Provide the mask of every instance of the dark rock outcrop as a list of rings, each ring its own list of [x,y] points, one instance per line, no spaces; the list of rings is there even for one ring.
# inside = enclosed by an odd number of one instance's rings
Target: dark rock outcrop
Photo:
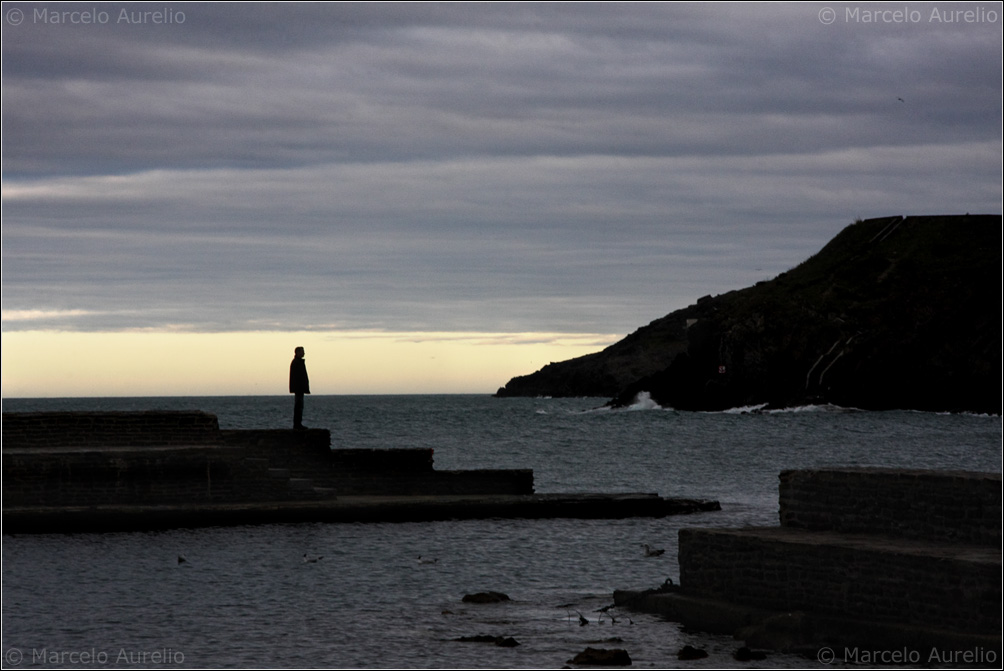
[[[472,636],[463,636],[455,640],[459,642],[484,643],[490,643],[500,647],[517,647],[521,644],[510,636],[496,636],[480,634]]]
[[[503,593],[490,591],[468,594],[462,598],[462,602],[467,603],[483,604],[507,602],[511,600],[509,596]]]
[[[695,648],[689,645],[685,645],[677,654],[677,658],[682,661],[690,661],[707,658],[709,654],[704,650]]]
[[[626,650],[622,649],[607,649],[587,647],[583,652],[579,653],[573,658],[568,660],[568,664],[581,665],[604,666],[624,666],[631,665],[632,661]]]
[[[644,391],[658,404],[683,410],[713,410],[763,404],[778,408],[820,402],[866,409],[907,409],[1001,413],[1001,215],[965,215],[871,219],[850,224],[815,256],[768,282],[713,297],[705,297],[644,327],[601,352],[547,366],[532,375],[513,378],[497,396],[613,396],[612,405],[629,405]]]

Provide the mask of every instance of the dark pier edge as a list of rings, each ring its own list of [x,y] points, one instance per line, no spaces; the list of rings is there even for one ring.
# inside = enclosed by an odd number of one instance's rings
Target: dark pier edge
[[[657,517],[721,509],[716,501],[665,498],[652,493],[594,493],[536,494],[530,469],[435,470],[432,449],[332,449],[328,430],[220,430],[216,417],[205,412],[4,413],[3,418],[3,529],[5,533],[50,533],[140,530],[275,523],[418,521],[501,518],[593,518]]]
[[[654,494],[568,494],[493,495],[363,496],[340,497],[336,500],[204,505],[121,506],[5,508],[3,514],[4,534],[134,531],[282,523],[413,522],[478,519],[536,519],[559,518],[586,519],[620,519],[634,517],[660,517],[721,509],[717,502],[685,499],[667,499]]]

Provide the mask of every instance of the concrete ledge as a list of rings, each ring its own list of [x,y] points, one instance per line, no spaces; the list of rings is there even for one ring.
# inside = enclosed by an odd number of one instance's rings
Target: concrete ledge
[[[777,614],[775,611],[738,605],[729,602],[685,595],[676,590],[647,590],[641,591],[617,590],[613,593],[616,606],[644,612],[659,614],[672,621],[683,623],[687,626],[703,631],[722,634],[732,634],[742,629],[756,625]]]
[[[779,513],[781,526],[852,533],[880,534],[924,540],[952,540],[959,543],[999,547],[1001,543],[1002,479],[1000,473],[869,468],[842,468],[840,469],[782,471],[779,476]]]
[[[680,586],[614,594],[619,605],[658,613],[697,629],[734,634],[752,648],[767,648],[804,653],[824,665],[837,661],[866,666],[897,664],[940,667],[983,666],[1001,668],[1002,583],[1000,473],[843,468],[826,471],[786,471],[781,473],[781,527],[726,529],[681,529],[679,533]]]
[[[840,534],[779,527],[740,529],[684,529],[680,531],[680,579],[685,593],[783,612],[804,610],[827,616],[902,623],[931,628],[984,633],[1001,631],[1001,549],[915,541],[878,536]]]
[[[971,666],[999,667],[1001,658],[1001,637],[904,624],[825,616],[803,611],[778,611],[745,606],[726,601],[684,594],[676,590],[618,590],[613,594],[617,607],[657,614],[696,630],[733,635],[751,649],[769,649],[798,654],[817,661],[840,660],[873,666],[872,653],[881,651],[903,654],[905,660],[916,659],[921,665],[941,666],[940,660],[955,652],[956,662],[965,653],[971,653]]]
[[[200,445],[188,446],[169,446],[115,447],[101,448],[89,447],[3,448],[3,502],[5,507],[88,505],[109,503],[136,504],[153,504],[179,501],[227,499],[235,495],[235,479],[243,473],[243,451],[237,448]]]
[[[404,522],[458,519],[535,519],[554,518],[615,519],[633,517],[657,517],[720,509],[718,502],[686,499],[666,499],[653,494],[554,494],[467,496],[351,496],[320,500],[201,505],[111,506],[44,508],[10,508],[3,511],[3,533],[48,533],[120,531],[278,523],[327,522]]]
[[[221,443],[217,417],[200,411],[134,411],[72,412],[3,413],[2,432],[4,448],[43,448],[63,446],[81,447],[193,445],[209,445]]]

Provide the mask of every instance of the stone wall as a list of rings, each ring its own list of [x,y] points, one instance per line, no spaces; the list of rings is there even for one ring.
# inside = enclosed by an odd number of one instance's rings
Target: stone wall
[[[155,505],[303,500],[353,495],[533,494],[532,470],[435,471],[432,449],[398,450],[330,450],[330,432],[324,429],[284,430],[220,431],[216,417],[202,412],[157,412],[110,412],[12,413],[3,415],[3,504],[5,508]]]
[[[682,595],[785,613],[799,611],[859,625],[870,622],[919,628],[926,632],[950,632],[999,640],[1001,628],[1001,474],[878,469],[783,471],[780,476],[780,527],[733,529],[683,529],[678,536]]]
[[[180,445],[186,446],[220,444],[219,423],[214,415],[196,411],[141,411],[137,412],[57,412],[35,413],[4,413],[2,423],[3,447],[16,449],[70,447],[157,446]]]
[[[412,449],[329,449],[328,431],[322,436],[312,436],[317,430],[312,429],[304,432],[296,432],[281,430],[223,431],[223,440],[229,445],[246,447],[250,456],[267,458],[272,466],[286,469],[293,478],[309,479],[319,486],[333,489],[338,495],[405,495],[530,494],[534,492],[533,471],[529,469],[509,469],[438,471],[434,469],[434,451],[428,448]]]
[[[178,503],[247,501],[256,498],[281,498],[285,483],[268,477],[267,465],[247,461],[242,450],[222,447],[149,447],[140,448],[82,449],[63,448],[3,449],[3,507],[47,506],[148,505]]]
[[[787,527],[855,533],[882,534],[906,538],[953,541],[961,543],[999,547],[1001,543],[1002,481],[1001,474],[912,470],[846,468],[821,470],[784,471],[780,473],[779,512],[781,525]]]
[[[801,611],[824,615],[921,626],[933,629],[973,633],[1001,632],[1001,566],[998,553],[996,562],[936,552],[910,551],[894,544],[866,543],[825,532],[791,533],[783,529],[685,530],[680,530],[680,582],[686,594],[782,612]]]

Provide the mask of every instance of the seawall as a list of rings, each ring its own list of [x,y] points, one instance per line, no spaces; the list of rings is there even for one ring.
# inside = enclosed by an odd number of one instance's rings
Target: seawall
[[[873,663],[876,658],[861,658],[861,652],[908,650],[907,663],[941,664],[940,651],[933,660],[932,651],[951,650],[969,654],[967,663],[998,665],[1001,658],[1001,474],[881,469],[832,469],[808,471],[785,471],[780,474],[779,527],[732,529],[681,529],[679,536],[680,586],[670,589],[618,593],[617,600],[623,605],[661,613],[696,628],[734,634],[748,645],[802,652],[819,659],[831,654],[852,663]]]
[[[654,494],[535,495],[532,469],[435,470],[433,449],[331,450],[328,430],[220,430],[215,416],[200,412],[78,412],[3,414],[3,520],[6,533],[126,530],[275,522],[407,521],[491,517],[607,517],[660,516],[719,508],[717,502],[662,498]]]
[[[865,468],[843,468],[839,469],[782,471],[779,476],[779,519],[782,527],[850,533],[880,534],[897,537],[996,547],[1001,545],[1002,483],[1000,474],[959,471],[941,471]]]

